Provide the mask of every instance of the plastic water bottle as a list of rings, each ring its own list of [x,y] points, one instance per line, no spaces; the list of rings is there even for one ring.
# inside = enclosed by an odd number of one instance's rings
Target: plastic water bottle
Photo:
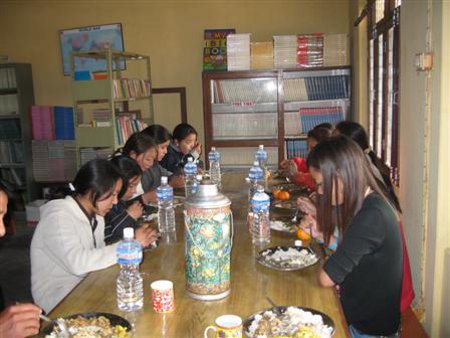
[[[249,191],[248,193],[249,211],[251,211],[251,200],[254,194],[256,193],[258,185],[262,183],[263,177],[263,171],[258,162],[254,160],[253,165],[250,169],[247,181],[250,183]]]
[[[134,239],[134,228],[125,228],[123,232],[124,237],[117,247],[117,256],[118,264],[120,264],[120,271],[116,281],[117,299],[118,308],[123,311],[129,312],[139,310],[143,308],[144,291],[143,290],[143,279],[139,271],[139,265],[142,260],[142,247],[140,243]]]
[[[264,145],[259,145],[259,147],[255,155],[256,160],[258,161],[259,165],[263,170],[264,188],[268,189],[267,172],[267,163],[268,157],[267,153],[264,149]]]
[[[175,211],[173,205],[173,189],[168,183],[168,178],[165,176],[161,176],[161,185],[157,188],[156,192],[158,203],[158,222],[159,230],[161,234],[172,232],[174,232],[176,228],[175,225]]]
[[[252,242],[257,245],[266,244],[270,242],[270,223],[269,216],[270,198],[264,191],[263,186],[259,185],[257,189],[257,192],[253,195],[252,202],[253,220],[251,228],[252,238]]]
[[[209,163],[210,166],[209,171],[210,178],[213,183],[216,184],[218,189],[221,190],[221,179],[220,158],[220,154],[216,149],[215,147],[211,147],[211,150],[208,155]]]
[[[188,158],[188,162],[186,163],[184,167],[185,181],[185,190],[186,198],[196,193],[197,187],[197,182],[196,178],[197,172],[197,165],[193,160],[192,158]]]

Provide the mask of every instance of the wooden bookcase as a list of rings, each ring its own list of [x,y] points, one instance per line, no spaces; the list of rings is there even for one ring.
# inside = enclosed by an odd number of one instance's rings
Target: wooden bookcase
[[[149,123],[153,123],[153,108],[150,57],[135,53],[114,51],[110,49],[97,51],[83,52],[73,52],[71,56],[72,95],[74,108],[74,118],[77,160],[78,166],[80,165],[80,148],[110,148],[114,150],[122,146],[126,140],[121,140],[118,136],[118,127],[116,118],[123,112],[125,116],[130,112],[139,111],[139,117]],[[75,62],[76,58],[103,60],[106,64],[106,70],[99,78],[94,72],[94,77],[86,80],[76,80],[76,70]],[[105,123],[101,126],[96,126],[93,122],[92,112],[99,108],[109,110],[111,115],[109,123]],[[118,65],[125,62],[127,70],[121,70]]]
[[[32,72],[31,64],[23,63],[6,63],[0,65],[0,177],[13,185],[16,194],[21,196],[24,204],[35,199],[39,196],[39,187],[34,181],[32,173],[31,134],[31,125],[29,115],[29,109],[34,103],[34,98]]]
[[[251,164],[258,145],[263,144],[268,152],[270,166],[275,166],[289,155],[289,157],[300,155],[297,150],[289,148],[293,143],[306,144],[306,132],[315,125],[325,122],[337,123],[340,119],[349,119],[351,95],[351,67],[325,67],[310,69],[260,70],[232,72],[203,72],[203,92],[206,152],[214,145],[221,153],[223,167],[247,167]]]

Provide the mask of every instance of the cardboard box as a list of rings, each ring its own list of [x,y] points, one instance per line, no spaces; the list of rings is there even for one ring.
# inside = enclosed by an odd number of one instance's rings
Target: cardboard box
[[[47,201],[48,200],[42,199],[38,199],[27,204],[25,208],[26,210],[26,217],[27,225],[35,225],[39,222],[40,218],[40,207],[44,205]]]

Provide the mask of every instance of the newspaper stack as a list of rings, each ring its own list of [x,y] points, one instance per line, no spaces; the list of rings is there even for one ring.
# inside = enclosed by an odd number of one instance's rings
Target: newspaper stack
[[[324,66],[340,66],[349,65],[349,39],[348,34],[325,34],[324,37]]]
[[[244,33],[242,34],[231,34],[227,36],[227,63],[228,61],[227,70],[229,71],[250,70],[250,33]]]
[[[297,35],[281,35],[279,36],[274,36],[274,62],[275,68],[279,69],[288,68],[295,68],[297,64]]]
[[[273,42],[256,42],[251,44],[251,69],[273,69]]]

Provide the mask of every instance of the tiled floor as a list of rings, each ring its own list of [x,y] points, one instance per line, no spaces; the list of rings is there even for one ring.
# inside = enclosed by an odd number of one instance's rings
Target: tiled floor
[[[30,263],[29,250],[34,228],[26,226],[18,223],[15,235],[5,237],[0,239],[0,285],[4,297],[5,305],[21,302],[32,301],[30,276]]]

